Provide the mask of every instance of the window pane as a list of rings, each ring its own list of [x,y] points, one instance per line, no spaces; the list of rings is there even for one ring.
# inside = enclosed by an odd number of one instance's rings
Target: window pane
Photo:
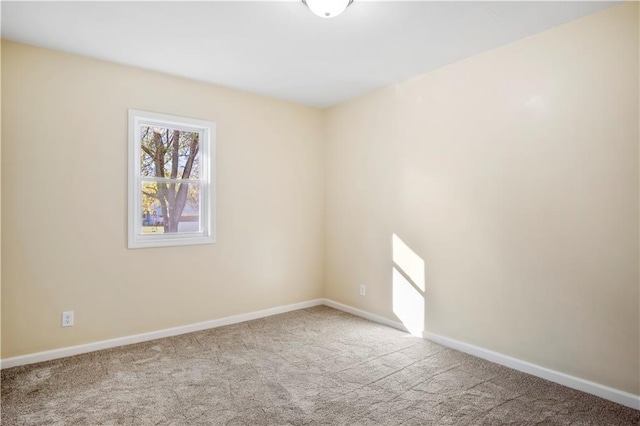
[[[141,234],[186,233],[201,232],[200,209],[200,184],[194,183],[161,183],[149,181],[143,181],[141,185],[141,192],[142,202],[141,209],[142,213],[141,222]]]
[[[139,129],[141,146],[140,161],[141,177],[158,177],[176,179],[200,179],[200,133],[165,127],[158,127],[146,125],[141,125]]]

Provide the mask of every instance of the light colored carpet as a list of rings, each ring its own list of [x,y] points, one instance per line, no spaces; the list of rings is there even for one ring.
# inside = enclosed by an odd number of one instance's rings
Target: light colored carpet
[[[466,355],[324,306],[320,306],[226,327],[2,371],[2,425],[106,425],[110,424],[171,425],[401,425],[639,425],[640,412]]]

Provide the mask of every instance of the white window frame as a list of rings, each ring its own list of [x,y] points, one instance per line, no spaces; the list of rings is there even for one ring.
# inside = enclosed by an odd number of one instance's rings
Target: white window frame
[[[213,122],[144,111],[129,109],[129,151],[128,160],[129,166],[128,187],[128,248],[162,247],[215,243],[215,237],[215,134],[216,126]],[[200,133],[200,149],[199,153],[200,177],[197,181],[201,184],[199,205],[200,209],[201,231],[192,233],[152,234],[142,234],[142,181],[146,179],[141,176],[140,163],[141,155],[140,126],[148,125],[178,129]]]

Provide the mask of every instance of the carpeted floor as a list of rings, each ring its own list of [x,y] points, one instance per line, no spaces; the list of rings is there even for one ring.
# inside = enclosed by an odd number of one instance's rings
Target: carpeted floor
[[[2,371],[2,425],[100,425],[123,424],[150,425],[162,424],[183,425],[380,425],[639,425],[640,412],[466,355],[324,306],[320,306],[226,327]]]

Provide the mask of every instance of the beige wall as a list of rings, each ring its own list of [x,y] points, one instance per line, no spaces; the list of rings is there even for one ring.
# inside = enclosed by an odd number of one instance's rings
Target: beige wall
[[[2,42],[2,358],[198,322],[324,296],[396,320],[405,320],[412,296],[425,311],[420,325],[433,332],[640,395],[640,350],[638,114],[638,4],[625,4],[376,92],[325,112],[206,84],[7,42]],[[203,246],[126,250],[126,120],[128,107],[216,121],[217,125],[217,244]],[[60,312],[75,310],[76,326],[62,330]],[[413,289],[403,295],[398,290],[419,282],[425,276],[425,291]],[[367,296],[358,296],[358,284],[367,284]]]
[[[2,124],[1,103],[0,101],[0,243],[2,239],[1,232],[1,204],[2,199],[1,180],[1,169],[2,133],[1,128],[2,130],[1,122]],[[2,304],[1,300],[2,298],[1,294],[2,284],[2,276],[1,272],[2,268],[1,261],[2,257],[1,252],[1,242],[0,244],[0,359],[2,352],[2,341],[1,337],[2,333],[2,321],[1,308]],[[2,88],[1,80],[2,60],[2,45],[0,42],[0,98],[1,100]]]
[[[321,297],[323,274],[323,111],[187,80],[8,42],[2,42],[2,196],[2,358],[193,323]],[[213,245],[130,250],[126,249],[127,149],[127,108],[132,108],[209,120],[217,122],[217,243]],[[75,310],[75,327],[62,329],[60,315],[63,310]]]
[[[409,291],[425,308],[425,330],[635,394],[640,394],[638,235],[638,139],[638,4],[630,2],[379,91],[330,110],[327,124],[326,297],[390,318],[403,319],[411,305],[398,290],[407,285],[401,274],[412,275],[414,283],[426,276],[426,292]],[[415,255],[397,245],[395,256],[409,253],[396,261],[395,296],[394,289],[392,238],[394,233]],[[358,295],[358,284],[368,285],[365,298]],[[394,297],[404,302],[394,310]]]

